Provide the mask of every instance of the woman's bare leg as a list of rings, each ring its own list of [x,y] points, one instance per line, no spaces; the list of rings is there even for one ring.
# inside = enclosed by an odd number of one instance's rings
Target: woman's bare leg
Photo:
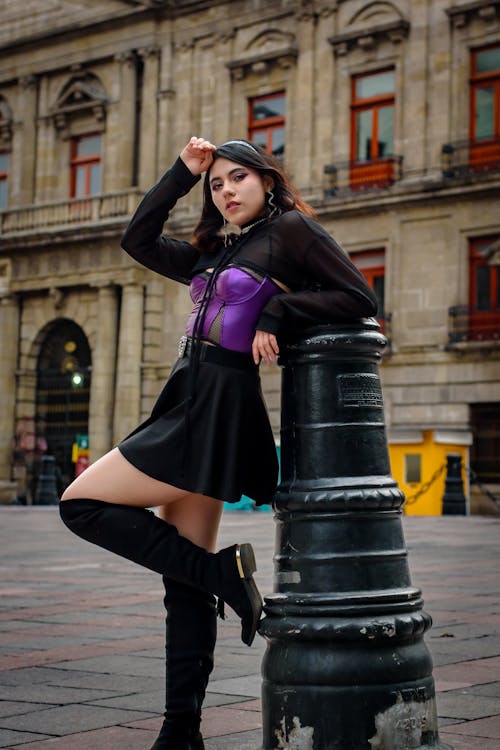
[[[182,536],[211,552],[215,551],[218,531],[223,508],[223,503],[203,495],[191,493],[182,499],[160,507],[159,512],[160,518],[174,525]]]
[[[61,501],[70,499],[91,498],[111,503],[144,507],[160,506],[177,501],[191,494],[187,491],[152,478],[135,468],[121,453],[118,448],[114,448],[90,466],[72,482],[63,494]]]

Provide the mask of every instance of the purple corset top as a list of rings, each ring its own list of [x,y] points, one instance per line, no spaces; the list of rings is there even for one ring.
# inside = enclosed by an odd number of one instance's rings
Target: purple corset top
[[[257,322],[264,307],[272,296],[282,292],[281,288],[268,277],[258,278],[241,268],[232,266],[225,269],[219,274],[206,312],[201,338],[218,344],[226,348],[242,352],[251,352]],[[192,337],[196,317],[208,282],[208,277],[199,275],[193,278],[190,285],[190,293],[194,306],[187,323],[186,334]]]

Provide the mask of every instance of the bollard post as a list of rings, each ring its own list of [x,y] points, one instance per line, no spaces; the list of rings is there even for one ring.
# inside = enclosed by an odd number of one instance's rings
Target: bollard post
[[[59,498],[57,487],[56,476],[55,472],[56,468],[54,456],[44,455],[42,458],[41,471],[39,476],[35,494],[34,503],[38,505],[49,505],[58,504]]]
[[[265,597],[265,615],[259,631],[268,640],[263,662],[263,750],[451,750],[439,740],[432,663],[423,635],[432,622],[424,611],[420,591],[412,586],[402,528],[401,507],[405,498],[390,473],[378,364],[387,341],[374,320],[345,325],[311,329],[301,339],[282,348],[282,404],[281,481],[273,502],[276,524],[274,593]]]
[[[442,510],[442,515],[466,515],[466,498],[464,492],[462,476],[462,459],[460,454],[447,454],[447,470],[445,482],[445,489],[443,497]]]

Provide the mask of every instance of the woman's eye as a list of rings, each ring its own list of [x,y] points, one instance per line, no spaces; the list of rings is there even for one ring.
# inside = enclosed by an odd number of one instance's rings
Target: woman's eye
[[[235,181],[240,181],[246,177],[246,173],[239,173],[234,176]]]
[[[221,187],[221,184],[219,183],[214,183],[216,184],[212,184],[212,191],[214,192],[218,191]]]

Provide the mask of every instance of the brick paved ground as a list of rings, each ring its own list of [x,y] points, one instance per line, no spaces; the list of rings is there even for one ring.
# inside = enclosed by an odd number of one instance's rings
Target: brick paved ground
[[[163,692],[163,622],[161,582],[157,576],[83,542],[62,528],[55,508],[0,508],[0,748],[35,750],[148,750],[161,723]],[[499,582],[500,518],[410,518],[404,522],[413,582],[423,590],[427,610],[434,618],[434,627],[426,637],[434,657],[441,739],[459,750],[498,750],[500,746],[500,608]],[[239,642],[239,626],[235,621],[220,623],[215,669],[209,688],[203,724],[207,750],[256,750],[260,745],[260,663],[265,645],[261,638],[250,650]],[[225,513],[220,542],[222,546],[237,540],[254,542],[259,562],[259,584],[265,592],[271,588],[274,525],[270,513]]]

